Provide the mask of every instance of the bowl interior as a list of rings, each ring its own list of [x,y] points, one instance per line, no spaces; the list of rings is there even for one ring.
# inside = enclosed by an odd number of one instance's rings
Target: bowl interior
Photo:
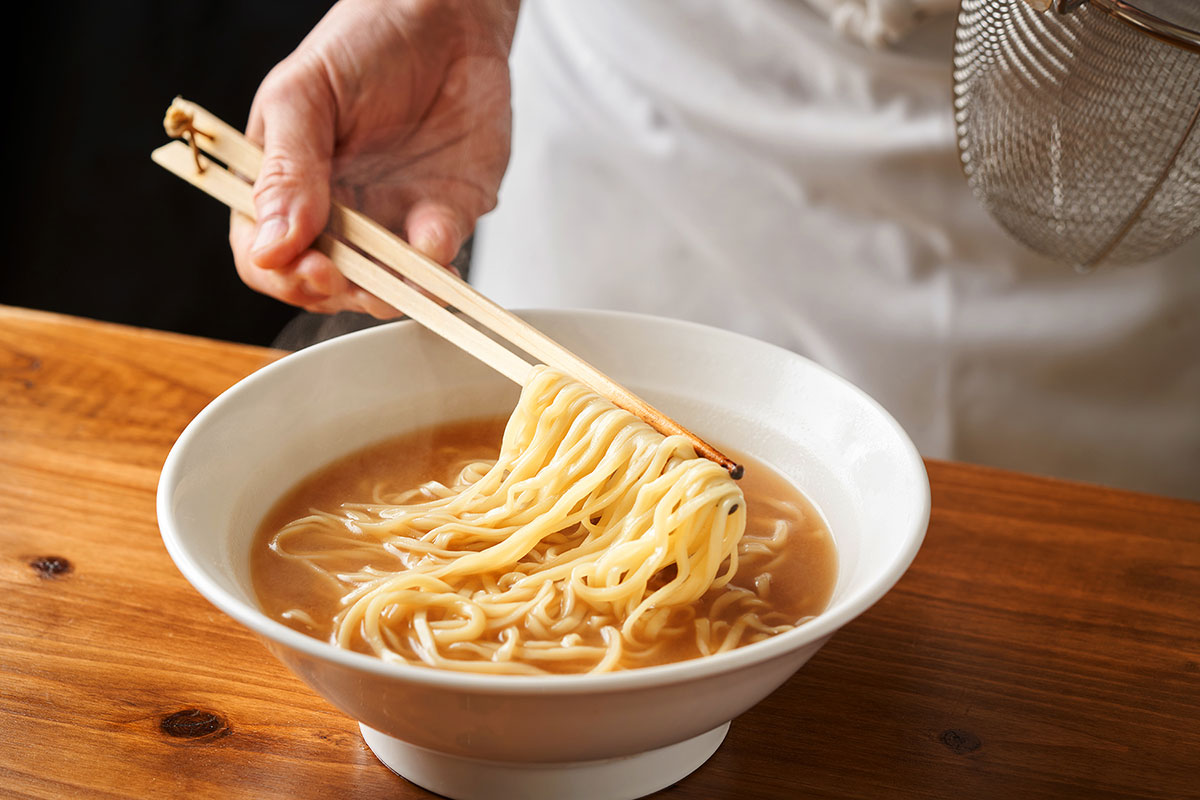
[[[736,334],[670,320],[614,312],[523,312],[532,323],[716,445],[752,455],[787,475],[826,517],[838,551],[838,576],[831,604],[820,617],[788,635],[808,641],[831,632],[877,600],[903,573],[919,547],[929,514],[929,489],[923,465],[908,437],[883,409],[851,384],[798,355]],[[413,322],[401,322],[346,336],[293,354],[240,382],[207,407],[181,436],[163,469],[158,512],[166,545],[185,576],[215,605],[269,638],[296,634],[259,613],[251,584],[248,555],[257,526],[268,509],[302,478],[334,459],[385,438],[445,420],[509,413],[517,400],[518,387]]]

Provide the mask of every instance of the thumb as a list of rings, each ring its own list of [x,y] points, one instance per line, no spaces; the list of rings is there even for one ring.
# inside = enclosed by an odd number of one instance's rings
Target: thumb
[[[262,135],[264,158],[254,189],[256,228],[250,255],[256,266],[277,271],[288,266],[308,248],[326,225],[330,203],[331,162],[334,145],[335,105],[330,95],[316,87],[324,83],[285,75],[265,81],[254,104],[250,133]]]

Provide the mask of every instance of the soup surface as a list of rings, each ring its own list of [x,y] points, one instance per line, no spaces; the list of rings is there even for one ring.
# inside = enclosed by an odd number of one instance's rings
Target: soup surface
[[[395,572],[404,569],[395,554],[383,547],[342,551],[318,535],[291,534],[282,547],[279,534],[289,523],[317,512],[337,513],[348,505],[374,503],[379,497],[408,490],[434,480],[450,486],[468,462],[495,461],[507,418],[501,417],[435,426],[391,439],[351,454],[315,472],[290,491],[268,512],[258,530],[251,557],[253,583],[263,612],[295,629],[322,640],[332,641],[336,615],[344,608],[343,599],[356,585],[336,577],[373,570]],[[737,574],[726,587],[711,589],[692,605],[680,630],[667,630],[651,654],[617,664],[618,670],[701,657],[709,652],[758,641],[820,613],[827,604],[836,582],[837,564],[835,545],[823,519],[796,487],[765,464],[742,457],[746,476],[739,482],[747,504],[746,530],[738,549]],[[587,671],[587,664],[551,661],[536,664],[538,671],[563,673]],[[773,630],[737,625],[748,602],[757,608],[757,618]],[[294,558],[296,551],[315,554],[321,569],[314,569],[312,561]],[[358,634],[349,643],[353,650],[371,653]],[[696,625],[704,625],[705,636],[696,635]],[[600,633],[592,632],[598,646]]]

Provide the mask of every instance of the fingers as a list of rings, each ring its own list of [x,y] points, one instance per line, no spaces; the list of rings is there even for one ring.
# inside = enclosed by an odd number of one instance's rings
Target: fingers
[[[330,175],[335,136],[335,103],[319,70],[300,54],[280,64],[262,84],[252,106],[247,135],[263,144],[264,160],[253,190],[257,222],[235,212],[231,219],[229,240],[239,275],[250,288],[313,312],[361,311],[380,318],[395,318],[400,312],[349,282],[322,253],[308,249],[326,225],[330,204]]]
[[[390,319],[400,316],[400,312],[357,286],[344,277],[324,254],[314,250],[305,250],[294,260],[276,269],[264,269],[249,259],[235,259],[239,277],[252,289],[280,300],[316,313],[334,313],[340,311],[364,312],[380,319]],[[246,252],[256,235],[255,221],[234,212],[230,227],[230,243],[234,252]]]
[[[378,319],[394,319],[403,315],[398,310],[363,289],[356,287],[352,295],[354,308],[347,309],[364,312]]]
[[[466,219],[466,215],[440,200],[424,199],[413,204],[406,217],[405,224],[409,243],[420,252],[440,264],[448,266],[457,254],[473,227],[473,220]]]
[[[263,145],[264,160],[254,188],[255,221],[235,216],[230,229],[230,241],[240,277],[255,290],[311,310],[361,310],[379,317],[397,316],[394,309],[348,282],[323,255],[310,248],[328,220],[335,152],[342,160],[338,180],[355,188],[354,206],[403,234],[418,250],[440,264],[449,266],[473,228],[475,219],[492,207],[508,153],[507,47],[478,46],[495,35],[449,4],[386,4],[339,2],[295,52],[268,74],[254,100],[247,135]],[[415,33],[428,30],[430,20],[451,26],[451,32],[432,41]],[[369,163],[371,169],[346,170],[347,164]],[[391,172],[397,180],[382,181]]]
[[[325,226],[328,217],[331,167],[335,135],[335,103],[320,70],[300,55],[282,63],[263,82],[252,106],[250,135],[262,141],[264,158],[254,189],[257,226],[243,254],[257,268],[279,271],[298,259]]]

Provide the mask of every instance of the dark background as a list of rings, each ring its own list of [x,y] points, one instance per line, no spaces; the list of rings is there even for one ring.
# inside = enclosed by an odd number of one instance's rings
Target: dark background
[[[228,212],[222,205],[150,162],[149,152],[168,141],[160,122],[174,95],[184,95],[242,129],[257,85],[273,65],[290,53],[330,6],[329,0],[198,0],[182,3],[127,0],[119,2],[23,4],[10,29],[4,55],[8,105],[6,161],[11,195],[5,221],[6,254],[0,273],[0,303],[249,343],[267,344],[298,311],[246,288],[237,277],[227,243]]]

